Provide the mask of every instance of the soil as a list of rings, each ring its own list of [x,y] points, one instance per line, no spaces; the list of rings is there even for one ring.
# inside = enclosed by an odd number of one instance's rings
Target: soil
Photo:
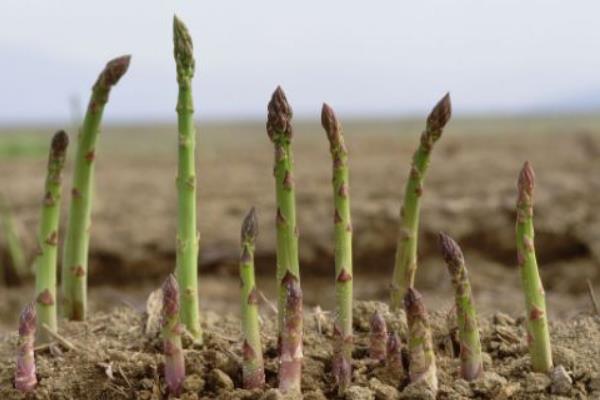
[[[481,323],[485,373],[481,379],[469,383],[459,378],[456,345],[451,336],[454,326],[447,310],[431,314],[440,383],[437,399],[477,398],[482,399],[573,399],[600,398],[600,347],[594,344],[600,343],[600,318],[586,315],[551,324],[554,360],[558,368],[549,375],[532,372],[525,343],[524,321],[499,312]],[[29,398],[42,399],[166,399],[166,389],[162,374],[161,342],[145,314],[134,309],[121,307],[109,313],[97,313],[85,323],[64,323],[61,330],[62,337],[70,341],[71,349],[60,343],[39,349],[37,353],[38,388]],[[386,305],[375,302],[358,302],[355,307],[355,340],[353,384],[342,397],[337,396],[331,373],[331,348],[332,320],[328,315],[306,314],[302,389],[304,399],[327,399],[342,398],[350,400],[385,399],[433,399],[430,393],[418,386],[408,384],[405,370],[393,371],[368,359],[368,335],[369,319],[376,308],[383,313],[389,325],[405,340],[406,326],[404,312],[390,313]],[[277,364],[274,314],[266,307],[262,313],[267,389],[251,391],[239,389],[241,380],[239,320],[234,316],[209,312],[204,313],[205,345],[198,346],[185,339],[187,376],[181,399],[231,399],[264,400],[282,398],[279,392],[271,388],[277,385]],[[0,399],[27,398],[12,388],[13,358],[17,335],[9,335],[0,342],[0,359],[7,360],[0,370]],[[317,319],[321,320],[321,334],[317,328]]]

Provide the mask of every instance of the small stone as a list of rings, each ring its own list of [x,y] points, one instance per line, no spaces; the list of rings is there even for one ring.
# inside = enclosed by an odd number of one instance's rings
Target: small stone
[[[545,374],[532,372],[526,375],[524,386],[524,391],[528,393],[535,393],[544,392],[551,384],[551,379]]]
[[[436,395],[429,387],[427,383],[423,380],[410,384],[404,388],[404,389],[400,394],[400,399],[407,400],[436,400]]]
[[[213,369],[209,374],[209,378],[208,376],[210,386],[219,391],[224,391],[233,390],[234,386],[232,379],[224,372],[218,369]]]
[[[367,388],[353,385],[349,387],[345,392],[344,395],[345,400],[375,400],[374,394],[371,390]]]
[[[561,364],[553,368],[550,374],[551,384],[551,393],[561,395],[565,395],[569,393],[571,389],[572,384],[572,380],[565,368]]]
[[[375,378],[369,379],[369,385],[370,389],[374,392],[375,398],[377,400],[392,400],[399,399],[399,391],[395,387],[383,383]]]

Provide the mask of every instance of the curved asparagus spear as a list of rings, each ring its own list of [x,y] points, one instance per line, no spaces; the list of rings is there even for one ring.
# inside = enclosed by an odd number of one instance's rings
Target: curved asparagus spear
[[[301,376],[303,353],[303,314],[302,293],[299,280],[292,274],[287,272],[282,281],[286,291],[286,303],[283,312],[283,329],[281,333],[280,347],[279,388],[282,393],[299,393],[301,389]]]
[[[90,227],[91,223],[92,189],[94,170],[95,147],[105,105],[108,101],[111,89],[127,71],[130,61],[130,56],[122,56],[109,62],[99,76],[92,90],[92,94],[78,139],[73,175],[72,196],[69,210],[68,223],[63,257],[62,274],[62,290],[64,302],[64,313],[67,318],[73,320],[84,320],[86,316],[87,304],[87,271]]]
[[[349,182],[348,157],[341,126],[332,108],[328,104],[323,104],[321,117],[322,125],[326,132],[330,143],[330,150],[333,161],[333,177],[335,240],[335,267],[336,307],[334,329],[333,371],[338,386],[341,393],[350,385],[353,342],[352,321],[353,288],[352,279],[352,228],[349,195]]]
[[[296,210],[293,171],[293,158],[291,146],[292,134],[291,120],[292,116],[292,110],[281,87],[277,86],[268,105],[268,117],[266,125],[268,135],[275,147],[274,173],[276,184],[276,192],[277,212],[276,216],[277,234],[277,247],[276,251],[277,265],[278,299],[278,331],[281,336],[286,305],[287,290],[283,280],[289,273],[299,281],[300,277],[298,254],[298,230],[296,224]]]
[[[265,379],[260,329],[258,317],[258,295],[255,283],[254,264],[254,254],[255,242],[258,231],[258,224],[254,206],[246,216],[243,222],[241,234],[242,249],[240,259],[240,275],[242,287],[241,292],[241,305],[243,344],[243,365],[242,369],[243,381],[243,387],[246,389],[262,388],[265,383]]]
[[[402,300],[408,288],[413,286],[415,274],[417,267],[417,256],[419,225],[420,199],[423,192],[423,183],[429,163],[430,155],[434,145],[441,135],[444,128],[451,116],[451,106],[450,97],[447,93],[436,105],[428,116],[425,130],[421,135],[420,144],[413,156],[410,173],[405,188],[403,204],[400,213],[400,224],[395,259],[395,264],[391,292],[391,307],[396,310],[402,308]]]
[[[53,331],[57,331],[56,291],[58,231],[59,225],[62,173],[65,161],[66,152],[69,140],[67,134],[63,131],[59,131],[53,137],[49,154],[45,187],[38,237],[40,253],[36,260],[35,284],[36,288],[36,309],[37,317],[41,324],[45,324]],[[38,330],[38,342],[42,344],[47,343],[50,339],[47,332],[43,330]]]
[[[388,334],[387,325],[381,314],[376,310],[370,320],[370,345],[369,350],[370,358],[379,361],[385,361],[387,354],[387,346]]]
[[[184,358],[181,339],[182,327],[179,321],[179,313],[180,309],[179,298],[179,288],[176,279],[171,273],[162,286],[163,301],[162,314],[162,330],[163,348],[165,359],[165,369],[164,367],[165,380],[169,389],[169,393],[176,396],[180,394],[183,382],[185,378],[185,369]]]
[[[174,53],[177,69],[177,79],[179,90],[177,106],[179,139],[177,185],[178,195],[178,210],[176,268],[177,277],[180,288],[181,304],[181,321],[197,342],[202,343],[202,332],[200,324],[198,290],[198,257],[199,235],[197,229],[196,198],[195,131],[193,116],[194,109],[191,85],[195,67],[192,39],[185,25],[175,16],[173,25],[174,33]]]
[[[553,366],[545,300],[545,295],[538,269],[534,244],[533,209],[533,193],[535,177],[534,172],[529,162],[525,162],[519,176],[518,185],[517,215],[516,226],[517,259],[520,268],[527,312],[528,340],[529,350],[534,371],[539,372],[548,372]]]
[[[16,362],[15,379],[15,388],[20,391],[25,392],[29,392],[34,390],[37,383],[34,350],[34,346],[36,327],[36,314],[34,305],[30,302],[24,309],[21,314],[19,322],[19,338]]]
[[[439,232],[439,240],[442,254],[452,278],[452,282],[455,289],[456,316],[459,332],[460,344],[461,376],[466,380],[473,380],[479,378],[483,372],[480,338],[478,324],[477,315],[472,297],[471,287],[462,251],[456,242],[444,233]]]
[[[436,393],[438,389],[438,382],[435,356],[433,346],[430,326],[427,312],[423,303],[422,296],[418,291],[412,288],[408,288],[404,301],[408,325],[408,347],[410,363],[409,366],[409,374],[411,383],[423,381],[432,392]]]

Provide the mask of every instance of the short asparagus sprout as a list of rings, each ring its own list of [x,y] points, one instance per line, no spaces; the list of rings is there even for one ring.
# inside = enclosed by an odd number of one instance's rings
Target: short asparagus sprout
[[[434,145],[441,136],[444,128],[451,116],[451,106],[450,97],[447,93],[436,105],[428,116],[425,130],[422,133],[419,146],[413,156],[410,172],[405,188],[403,204],[400,213],[400,222],[391,293],[391,307],[395,310],[402,308],[402,300],[409,287],[413,287],[417,264],[417,257],[419,226],[420,200],[423,193],[424,180],[430,161],[430,155]]]
[[[14,383],[16,389],[22,392],[30,392],[34,390],[37,384],[34,350],[35,335],[37,322],[36,321],[36,313],[34,304],[30,303],[25,307],[20,316],[19,325],[19,334],[16,364],[15,378]]]
[[[412,288],[408,288],[404,301],[408,325],[409,378],[411,383],[423,382],[434,394],[438,389],[438,382],[436,364],[428,315],[423,302],[421,294],[416,290]]]
[[[67,134],[63,131],[59,131],[53,137],[49,154],[44,194],[38,236],[38,241],[40,252],[36,260],[35,280],[36,284],[36,312],[40,325],[45,324],[53,331],[57,331],[56,287],[58,244],[62,173],[65,161],[67,148],[69,140]],[[51,340],[46,330],[37,330],[38,343],[45,344]]]
[[[388,331],[386,322],[381,314],[376,310],[370,320],[370,341],[369,354],[371,359],[382,362],[386,359],[387,353],[387,349]]]
[[[243,385],[244,389],[251,389],[262,388],[265,383],[265,376],[258,313],[258,294],[255,282],[254,263],[254,255],[255,241],[258,234],[258,223],[255,210],[253,207],[246,216],[242,224],[241,237],[240,275],[241,281],[241,304],[243,347],[243,363],[242,367]]]
[[[280,337],[279,384],[279,388],[282,393],[300,393],[301,387],[301,376],[303,353],[303,298],[299,280],[292,274],[288,272],[281,281],[287,292],[285,297],[286,301],[283,318],[283,329]]]
[[[525,162],[519,176],[518,185],[517,215],[516,226],[517,259],[520,268],[527,313],[528,344],[533,370],[542,373],[548,372],[552,369],[553,365],[551,348],[546,309],[545,294],[539,273],[536,257],[534,243],[533,210],[533,192],[535,180],[534,172],[529,162]]]
[[[402,350],[402,344],[396,332],[390,332],[387,343],[387,351],[386,364],[389,370],[395,374],[399,374],[403,371]]]
[[[277,239],[276,256],[277,260],[278,304],[279,317],[278,322],[278,330],[280,337],[282,333],[288,290],[283,284],[284,277],[291,274],[298,282],[300,278],[298,251],[298,231],[296,223],[296,209],[293,170],[294,166],[291,146],[292,136],[292,110],[281,87],[276,88],[268,105],[268,116],[266,126],[268,135],[274,146],[274,175],[276,183],[276,196],[277,210],[276,215]]]
[[[352,279],[352,229],[349,194],[349,184],[348,153],[344,141],[341,125],[331,107],[327,104],[323,104],[321,117],[322,125],[326,132],[330,145],[330,150],[333,162],[333,180],[335,240],[335,266],[336,308],[334,326],[333,372],[341,394],[351,383],[352,368],[351,370],[353,342],[352,319],[353,288]]]
[[[200,324],[198,289],[198,257],[199,235],[197,229],[196,191],[195,140],[195,131],[193,115],[194,109],[191,84],[195,68],[192,39],[186,26],[175,16],[173,25],[174,35],[174,55],[176,63],[179,91],[177,104],[179,140],[178,155],[178,171],[177,176],[178,206],[176,269],[177,278],[181,291],[181,321],[196,341],[202,344],[203,336]]]
[[[183,329],[179,321],[179,313],[180,309],[179,298],[179,287],[176,279],[171,273],[162,286],[163,301],[162,312],[162,330],[163,348],[165,359],[165,365],[164,370],[165,380],[170,394],[177,396],[180,394],[185,376],[185,365],[181,337]]]
[[[92,89],[92,94],[78,139],[77,148],[74,163],[73,179],[67,229],[63,255],[62,274],[62,290],[64,302],[64,315],[71,320],[85,320],[87,309],[87,273],[93,188],[95,148],[104,109],[109,97],[110,91],[127,71],[130,61],[130,56],[122,56],[109,62],[99,76]]]
[[[446,234],[439,232],[439,242],[443,257],[450,273],[455,291],[456,317],[458,327],[460,346],[461,376],[466,380],[470,381],[478,378],[482,375],[483,371],[480,337],[479,332],[477,315],[472,296],[471,286],[470,284],[463,254],[460,248],[456,242]]]

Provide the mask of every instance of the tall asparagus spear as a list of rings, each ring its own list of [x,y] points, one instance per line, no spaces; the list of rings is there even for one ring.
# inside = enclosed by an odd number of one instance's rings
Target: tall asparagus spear
[[[47,174],[38,237],[40,252],[36,261],[36,310],[38,318],[41,324],[45,324],[53,331],[57,330],[56,291],[58,231],[60,209],[62,172],[64,166],[67,146],[69,141],[68,136],[64,131],[59,131],[53,137],[48,161]],[[40,344],[47,343],[50,339],[47,332],[43,330],[38,330],[38,340]]]
[[[165,359],[165,369],[164,367],[165,380],[169,389],[169,393],[176,396],[180,394],[183,382],[185,378],[185,368],[181,337],[182,333],[182,327],[179,321],[179,313],[180,309],[179,298],[179,288],[175,278],[171,273],[162,286],[163,301],[162,316],[162,335]]]
[[[32,392],[37,384],[34,350],[35,335],[37,322],[36,321],[36,314],[34,305],[31,303],[25,307],[20,316],[19,325],[19,336],[16,363],[15,378],[15,388],[20,391],[25,392]]]
[[[408,325],[408,342],[409,358],[410,362],[409,367],[409,374],[411,383],[422,382],[435,394],[438,389],[438,382],[435,356],[433,346],[430,326],[427,312],[423,303],[422,296],[417,290],[409,287],[405,296],[404,301]]]
[[[450,97],[447,93],[436,105],[428,116],[425,130],[421,134],[420,144],[413,156],[410,173],[405,188],[404,199],[400,214],[400,224],[395,259],[395,263],[391,293],[391,309],[400,309],[402,305],[402,300],[408,288],[413,286],[415,274],[417,267],[417,258],[419,223],[420,201],[423,191],[423,183],[429,163],[430,155],[434,145],[441,135],[444,128],[451,116],[451,106]]]
[[[518,179],[518,192],[516,230],[517,256],[520,269],[528,318],[528,343],[533,369],[538,372],[548,372],[553,366],[545,299],[545,295],[539,272],[535,253],[534,240],[533,213],[533,193],[535,178],[534,172],[529,162],[525,162]]]
[[[349,195],[349,184],[348,155],[342,132],[342,128],[332,108],[328,104],[323,104],[321,117],[322,125],[326,132],[330,143],[330,150],[333,161],[333,177],[335,240],[335,265],[336,309],[334,327],[334,345],[333,372],[341,394],[351,383],[351,368],[353,343],[352,320],[353,287],[352,282],[352,228]]]
[[[84,320],[86,316],[87,304],[87,270],[92,201],[95,151],[95,147],[105,105],[108,101],[111,89],[127,71],[130,61],[130,56],[123,56],[109,61],[99,76],[92,89],[92,94],[78,139],[73,176],[72,195],[70,206],[63,258],[62,273],[62,290],[64,301],[64,315],[71,320]]]
[[[277,263],[278,303],[279,316],[278,321],[278,332],[281,337],[288,292],[283,281],[284,277],[291,275],[299,281],[300,279],[298,253],[298,230],[296,224],[296,213],[293,168],[293,158],[291,146],[292,134],[291,120],[292,116],[292,110],[281,87],[277,86],[268,105],[268,117],[266,125],[268,135],[274,146],[275,151],[274,170],[276,185],[276,192],[277,212],[276,216],[277,234],[277,246],[276,253]]]
[[[198,255],[199,235],[197,229],[196,201],[195,130],[193,116],[194,109],[191,84],[195,68],[195,61],[193,55],[193,43],[187,27],[178,18],[174,16],[174,53],[177,69],[177,79],[179,90],[177,106],[179,138],[178,173],[177,177],[178,205],[177,251],[176,255],[177,273],[178,282],[181,289],[181,321],[197,342],[202,343],[203,336],[200,324],[198,289]]]
[[[263,388],[265,382],[265,378],[260,329],[258,318],[258,298],[257,289],[255,284],[254,263],[254,254],[255,242],[258,231],[258,224],[254,206],[246,216],[242,225],[241,235],[242,249],[240,259],[240,275],[242,287],[241,292],[241,306],[243,342],[243,366],[242,370],[243,380],[243,387],[247,389]]]
[[[456,315],[460,341],[461,376],[466,380],[474,380],[481,376],[483,369],[480,340],[477,315],[472,297],[471,287],[462,251],[456,242],[446,234],[439,232],[439,241],[443,257],[447,265],[455,291]]]
[[[301,389],[301,376],[303,353],[303,314],[302,293],[299,280],[291,273],[287,272],[282,281],[286,291],[286,303],[283,312],[283,329],[281,333],[280,347],[279,388],[283,393],[299,393]]]

